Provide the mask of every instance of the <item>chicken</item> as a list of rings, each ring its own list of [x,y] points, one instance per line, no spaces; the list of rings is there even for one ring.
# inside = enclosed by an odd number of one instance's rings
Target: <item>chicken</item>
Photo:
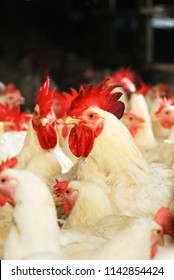
[[[140,127],[142,127],[145,120],[141,117],[142,116],[132,110],[128,110],[130,111],[125,111],[121,119],[121,121],[129,130],[132,136],[132,137],[136,137],[135,136],[138,132]]]
[[[20,90],[17,89],[13,83],[9,83],[2,92],[0,98],[0,103],[5,104],[3,105],[8,104],[10,108],[17,106],[17,107],[22,104],[24,104],[25,100],[25,99],[22,95],[20,91]]]
[[[135,94],[135,93],[131,95],[130,104],[131,110],[132,110],[141,116],[144,120],[144,122],[141,127],[139,127],[138,131],[134,137],[134,140],[138,147],[140,147],[146,151],[147,149],[147,151],[157,146],[157,142],[153,132],[150,115],[148,109],[146,101],[143,95],[141,94]]]
[[[12,222],[7,236],[5,240],[3,255],[5,259],[38,259],[39,255],[43,259],[51,259],[50,255],[55,259],[149,259],[155,256],[157,249],[157,243],[159,243],[163,235],[163,227],[150,218],[144,217],[135,219],[129,228],[123,229],[118,232],[108,241],[98,237],[74,231],[60,230],[57,224],[57,218],[53,198],[46,185],[35,175],[25,170],[21,170],[6,168],[15,164],[12,160],[1,166],[0,179],[0,193],[9,204],[14,208]],[[0,201],[2,207],[2,198]]]
[[[89,225],[93,225],[97,221],[102,218],[109,215],[114,213],[114,208],[109,199],[104,191],[102,191],[100,187],[95,184],[91,182],[79,181],[70,181],[60,182],[56,179],[56,183],[53,187],[53,192],[56,196],[55,201],[60,201],[62,199],[65,213],[69,216],[63,228],[68,228],[83,231],[82,229]],[[105,207],[102,207],[104,203]],[[96,196],[97,198],[97,204],[96,201]]]
[[[170,129],[170,132],[167,138],[168,138],[168,140],[174,141],[174,106],[171,104],[173,103],[171,99],[163,98],[160,104],[158,109],[155,113],[156,117],[159,119],[162,126],[167,129]]]
[[[120,259],[129,260],[148,260],[154,258],[158,250],[158,244],[161,244],[163,237],[163,228],[151,219],[147,217],[136,218],[133,224],[129,228],[123,229],[118,232],[109,240],[105,240],[98,237],[91,236],[95,242],[90,242],[91,238],[88,238],[88,235],[86,235],[86,243],[84,238],[83,247],[80,247],[80,243],[76,242],[69,243],[67,247],[66,245],[63,249],[66,259],[72,259],[97,260],[101,259],[106,260],[122,260]]]
[[[70,133],[69,138],[69,146],[71,150],[77,157],[81,157],[78,163],[74,166],[72,170],[63,176],[58,177],[59,180],[84,180],[91,181],[97,184],[107,193],[117,209],[119,214],[136,216],[145,215],[153,215],[162,206],[168,206],[173,199],[174,189],[173,183],[174,175],[173,170],[169,169],[161,164],[148,163],[142,155],[135,143],[131,135],[127,129],[118,118],[121,118],[124,109],[124,105],[118,101],[119,93],[109,95],[113,88],[103,88],[103,81],[96,86],[90,86],[80,95],[73,101],[71,106],[67,113],[66,123],[75,124]]]
[[[31,115],[25,112],[20,113],[20,108],[16,106],[11,107],[7,104],[5,105],[0,103],[0,132],[13,131],[26,131],[28,127],[28,123],[31,118]]]
[[[46,185],[35,175],[25,170],[10,169],[8,168],[0,172],[0,191],[4,196],[8,198],[8,201],[14,209],[12,223],[4,245],[4,259],[20,259],[31,254],[50,251],[58,254],[60,248],[59,241],[59,229],[56,221],[57,219],[56,211],[52,196]]]
[[[6,203],[6,200],[4,200],[4,196],[0,195],[0,228],[0,257],[1,261],[3,259],[4,241],[9,231],[12,218],[13,209],[12,208],[7,202],[7,204],[3,204]]]
[[[160,247],[157,254],[156,255],[154,259],[157,260],[174,260],[174,213],[173,211],[173,216],[170,220],[169,227],[170,225],[170,230],[173,234],[172,233],[173,238],[172,238],[168,236],[166,236],[165,241],[165,245],[166,243],[165,247]]]
[[[170,129],[169,128],[165,128],[161,125],[160,120],[155,113],[158,111],[161,101],[162,103],[162,99],[163,98],[159,97],[157,98],[156,98],[152,101],[151,108],[149,111],[150,112],[151,120],[153,131],[155,136],[158,141],[161,141],[169,137]]]
[[[34,110],[33,116],[29,124],[27,133],[23,147],[17,156],[18,160],[17,168],[26,169],[42,178],[44,182],[48,183],[51,177],[58,173],[65,172],[73,165],[71,161],[61,150],[58,143],[58,139],[55,125],[56,121],[52,106],[53,106],[53,95],[54,89],[49,91],[49,80],[48,76],[46,81],[39,91],[38,100]]]

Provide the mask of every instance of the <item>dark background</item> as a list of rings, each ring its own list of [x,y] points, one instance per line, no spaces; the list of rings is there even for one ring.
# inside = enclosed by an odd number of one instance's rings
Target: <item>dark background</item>
[[[173,87],[174,73],[174,26],[153,26],[152,21],[154,18],[168,20],[166,19],[174,20],[174,1],[130,0],[60,0],[56,1],[50,0],[45,2],[38,0],[7,0],[0,4],[0,24],[1,28],[0,37],[0,81],[5,83],[14,82],[22,91],[26,97],[27,105],[31,108],[35,92],[44,80],[46,75],[50,75],[52,80],[52,84],[57,86],[58,90],[68,90],[70,86],[78,88],[80,82],[96,82],[102,78],[106,73],[114,71],[120,67],[130,67],[140,73],[145,80],[152,83],[163,82],[169,82]]]

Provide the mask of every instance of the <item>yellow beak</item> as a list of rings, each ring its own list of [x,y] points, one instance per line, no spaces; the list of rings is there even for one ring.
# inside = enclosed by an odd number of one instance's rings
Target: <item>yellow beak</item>
[[[79,124],[79,123],[81,120],[77,118],[68,116],[68,118],[67,116],[64,120],[65,124]]]
[[[48,124],[48,119],[46,118],[38,118],[37,121],[38,125],[39,123],[43,126],[46,126],[47,122]]]

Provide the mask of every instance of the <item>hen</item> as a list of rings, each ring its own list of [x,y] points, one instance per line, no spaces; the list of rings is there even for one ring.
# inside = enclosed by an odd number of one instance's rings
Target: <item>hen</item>
[[[114,213],[114,208],[109,199],[104,191],[102,191],[100,187],[95,184],[91,182],[79,181],[73,181],[69,182],[69,181],[60,182],[56,179],[56,183],[53,187],[53,191],[55,195],[55,201],[63,201],[64,211],[69,216],[63,228],[68,228],[78,230],[85,232],[85,228],[90,225],[94,225],[98,220],[104,217]]]
[[[0,172],[0,195],[4,197],[4,201],[10,203],[14,208],[12,221],[9,232],[5,241],[4,252],[4,259],[36,259],[40,256],[41,259],[71,259],[149,259],[154,257],[157,251],[157,243],[159,243],[163,234],[163,226],[149,218],[143,217],[135,219],[129,228],[123,229],[118,232],[108,241],[101,238],[90,235],[84,234],[74,231],[61,230],[58,228],[55,207],[52,196],[47,187],[37,176],[27,171],[8,168]],[[2,206],[2,198],[0,201]]]
[[[20,91],[20,90],[17,89],[13,83],[9,83],[4,89],[1,94],[0,99],[0,103],[5,104],[3,105],[8,104],[10,108],[11,108],[15,106],[19,107],[18,106],[25,103],[25,99],[22,95]]]
[[[4,259],[19,259],[34,253],[38,253],[50,251],[58,254],[59,250],[59,241],[58,237],[59,231],[56,221],[57,217],[54,203],[50,192],[46,186],[41,180],[40,178],[29,172],[24,170],[10,169],[9,168],[4,170],[0,173],[0,192],[5,196],[8,201],[14,208],[12,223],[4,245]],[[49,222],[50,226],[47,226],[47,224],[43,218],[43,214]]]
[[[66,123],[75,124],[70,133],[69,138],[69,146],[71,150],[77,157],[81,157],[78,163],[64,176],[60,180],[64,178],[72,180],[72,179],[92,181],[100,186],[109,196],[112,201],[115,205],[119,213],[126,215],[132,215],[139,216],[143,214],[153,215],[162,206],[168,206],[173,199],[174,189],[173,183],[174,175],[173,170],[167,168],[159,164],[149,164],[141,154],[127,128],[123,125],[119,119],[123,115],[124,105],[118,99],[121,95],[118,93],[110,94],[114,87],[107,88],[103,87],[103,81],[96,86],[89,86],[73,101],[71,106],[67,113]]]

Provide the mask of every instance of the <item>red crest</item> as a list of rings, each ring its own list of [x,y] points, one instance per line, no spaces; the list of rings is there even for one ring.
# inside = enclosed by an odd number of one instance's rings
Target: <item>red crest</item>
[[[168,99],[164,97],[160,104],[159,103],[159,108],[158,109],[155,113],[155,115],[157,115],[165,108],[172,105],[173,103],[174,102],[170,99]]]
[[[113,114],[118,118],[120,119],[122,117],[124,110],[124,104],[122,101],[118,101],[118,100],[121,96],[123,94],[119,92],[111,93],[112,90],[117,87],[116,85],[108,86],[107,88],[106,84],[107,80],[105,79],[95,86],[93,85],[89,85],[85,88],[82,88],[79,93],[78,97],[77,97],[73,100],[70,108],[67,112],[67,115],[73,116],[77,116],[81,114],[82,112],[90,107],[94,106],[98,107],[103,110],[107,111]]]
[[[12,157],[12,158],[5,160],[7,161],[2,161],[0,165],[0,171],[4,171],[2,170],[9,168],[13,168],[17,163],[17,158],[16,157]]]
[[[53,96],[55,89],[55,88],[49,91],[49,87],[50,81],[49,77],[47,75],[47,78],[43,86],[39,88],[38,97],[36,102],[39,106],[40,110],[40,115],[43,117],[47,116],[48,114],[52,109],[54,100],[53,101]]]

